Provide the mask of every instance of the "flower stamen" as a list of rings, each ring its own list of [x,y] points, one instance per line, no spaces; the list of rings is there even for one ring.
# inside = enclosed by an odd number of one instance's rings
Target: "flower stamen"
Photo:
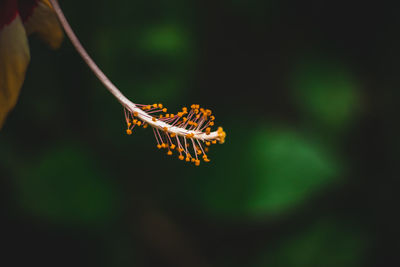
[[[183,151],[186,156],[186,161],[190,161],[194,163],[198,166],[200,162],[198,155],[202,155],[202,159],[206,162],[210,161],[206,153],[208,149],[203,149],[202,143],[207,147],[218,142],[223,143],[226,135],[220,126],[217,131],[211,132],[210,122],[214,121],[215,117],[211,115],[211,110],[201,108],[196,104],[191,105],[191,110],[188,112],[186,107],[182,108],[182,112],[175,114],[155,115],[164,111],[166,109],[162,104],[142,105],[143,104],[136,105],[131,102],[130,105],[126,105],[124,109],[126,124],[127,122],[127,134],[132,134],[132,130],[134,126],[148,125],[152,126],[158,149],[164,148],[168,148],[167,155],[172,155],[174,148],[179,152],[179,160],[184,160]],[[190,145],[193,148],[194,157],[189,150]],[[182,116],[187,113],[187,117]],[[192,142],[187,142],[188,138]]]
[[[205,162],[209,162],[207,155],[209,145],[219,143],[224,143],[226,135],[221,126],[215,131],[211,131],[215,118],[212,114],[211,110],[202,108],[197,104],[192,104],[189,113],[187,107],[183,107],[181,112],[174,114],[166,114],[167,110],[161,103],[155,103],[151,105],[136,104],[125,97],[117,87],[113,84],[92,59],[82,45],[69,24],[60,7],[57,0],[49,0],[51,3],[67,35],[76,49],[88,66],[107,89],[123,106],[127,128],[126,133],[131,136],[133,128],[137,126],[145,128],[152,126],[158,148],[168,148],[168,155],[172,154],[172,150],[176,148],[179,152],[179,159],[183,160],[183,151],[185,154],[185,160],[194,162],[197,167],[200,163],[198,156],[198,151],[202,151],[202,157]],[[188,149],[189,145],[187,141],[190,138],[195,155],[194,159]],[[202,149],[201,142],[206,144],[205,150]],[[199,144],[198,148],[194,140]],[[176,143],[173,142],[175,136]]]

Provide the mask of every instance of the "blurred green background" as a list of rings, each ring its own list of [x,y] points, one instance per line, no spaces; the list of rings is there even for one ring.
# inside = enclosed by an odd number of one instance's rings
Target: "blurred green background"
[[[272,267],[311,266],[400,266],[398,204],[400,135],[398,120],[400,77],[400,19],[397,9],[386,1],[370,4],[353,1],[297,1],[259,0],[203,1],[199,0],[61,1],[65,14],[88,51],[120,90],[136,103],[162,102],[172,112],[196,102],[216,113],[216,124],[223,126],[227,133],[226,144],[211,147],[211,163],[194,167],[157,151],[151,129],[137,129],[131,137],[124,134],[125,126],[122,106],[101,86],[66,39],[59,51],[50,51],[36,38],[30,38],[32,59],[20,99],[0,135],[0,213],[4,259],[12,260],[14,266],[22,266],[26,260],[42,266],[227,266]]]

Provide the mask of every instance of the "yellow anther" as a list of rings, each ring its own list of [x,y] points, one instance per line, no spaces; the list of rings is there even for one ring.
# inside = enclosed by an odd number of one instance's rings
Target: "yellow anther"
[[[206,135],[209,135],[211,131],[211,129],[212,128],[208,127],[206,129]]]
[[[209,152],[209,148],[207,147],[204,148],[205,152]]]
[[[168,128],[167,127],[163,127],[163,131],[166,132],[168,131]]]
[[[133,114],[136,118],[138,116],[138,112],[134,112]]]
[[[152,121],[155,122],[156,122],[157,119],[154,117],[152,117]]]
[[[191,109],[195,109],[196,107],[195,103],[194,105],[193,103],[191,106]]]
[[[200,155],[202,154],[202,151],[201,150],[197,150],[197,154]]]
[[[160,115],[159,116],[160,119],[164,117],[163,116],[162,114]]]
[[[166,114],[165,117],[168,118],[170,117],[170,114]]]
[[[187,121],[187,118],[185,117],[182,118],[184,123],[185,122]]]
[[[201,108],[200,107],[197,103],[196,108],[197,109]]]
[[[142,122],[140,121],[138,121],[137,124],[139,126],[141,126]]]
[[[187,111],[187,107],[183,107],[182,110],[185,114]]]
[[[198,114],[197,116],[196,114],[196,119],[199,119],[200,118],[200,114]]]
[[[128,122],[127,125],[129,127],[132,125],[131,122]]]
[[[176,114],[180,117],[184,116],[183,115],[183,112],[179,112]]]
[[[212,120],[209,124],[210,126],[214,126],[214,122]]]
[[[200,164],[200,160],[196,160],[195,162],[195,166],[199,166]]]
[[[207,157],[202,159],[206,162],[210,162],[210,158],[209,160]]]
[[[191,162],[195,162],[196,160],[197,159],[193,158],[192,157]]]
[[[147,109],[151,109],[151,105],[147,105],[146,107]]]
[[[167,144],[165,143],[163,143],[161,144],[162,148],[167,148]]]
[[[135,118],[132,122],[134,123],[132,124],[136,124],[138,120],[136,119]]]
[[[164,108],[163,107],[163,106],[160,102],[158,105],[159,110],[160,109]]]
[[[187,156],[185,160],[187,161],[185,162],[189,162],[190,160],[191,159]]]
[[[170,149],[173,149],[171,150],[175,149],[176,145],[175,147],[175,144],[171,144],[170,147]]]
[[[153,103],[153,108],[157,108],[158,105],[155,103],[154,105]]]
[[[162,110],[163,112],[167,112],[167,108],[163,108]]]
[[[217,131],[218,131],[219,141],[220,144],[223,144],[225,142],[226,134],[222,127],[219,127]]]
[[[198,124],[194,122],[193,125],[193,126],[197,127],[198,125]]]
[[[167,155],[172,155],[173,154],[171,150],[170,149],[167,153]]]
[[[145,130],[148,126],[148,124],[146,123],[145,124],[144,122],[143,127]]]
[[[217,142],[217,140],[212,140],[212,144],[216,144]]]
[[[208,147],[209,145],[210,147],[211,143],[210,141],[206,141],[205,143]]]
[[[127,128],[126,132],[129,136],[130,135],[132,134],[132,130],[128,129]]]
[[[200,110],[196,109],[194,110],[195,114],[198,114],[200,112],[198,111]]]
[[[181,154],[178,158],[181,160],[185,159],[184,158],[183,154],[182,156]]]
[[[210,120],[212,121],[215,120],[215,116],[211,115],[213,116],[210,116]]]
[[[157,143],[157,148],[160,149],[162,148],[162,145],[158,144]]]
[[[209,109],[206,109],[206,113],[209,117],[212,113],[213,112]]]

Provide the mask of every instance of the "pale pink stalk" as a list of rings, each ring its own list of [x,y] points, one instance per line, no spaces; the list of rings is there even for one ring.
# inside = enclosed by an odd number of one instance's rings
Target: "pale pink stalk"
[[[170,135],[176,135],[177,139],[177,147],[184,150],[188,158],[191,158],[186,146],[181,145],[178,137],[183,138],[186,145],[186,138],[192,139],[193,148],[196,152],[197,147],[194,142],[193,139],[199,140],[208,143],[217,140],[221,143],[223,143],[225,138],[225,132],[219,127],[217,131],[209,132],[211,131],[205,132],[203,131],[209,123],[209,122],[201,129],[198,128],[207,120],[207,115],[204,111],[201,118],[196,118],[194,122],[201,120],[200,126],[191,126],[187,129],[190,119],[200,110],[192,109],[190,112],[186,122],[182,126],[174,125],[180,120],[159,119],[149,114],[162,110],[157,110],[157,108],[150,108],[151,112],[144,111],[146,105],[138,105],[132,102],[124,96],[114,84],[107,77],[88,54],[70,26],[61,9],[57,0],[50,0],[51,3],[67,35],[78,52],[89,67],[97,77],[108,90],[122,105],[126,110],[125,116],[127,120],[128,127],[127,131],[131,131],[136,124],[130,122],[134,120],[134,117],[153,127],[159,136],[161,143],[164,143],[159,131],[163,131],[168,136],[167,141],[168,148],[174,147]],[[202,153],[204,153],[204,149],[200,146]],[[169,122],[174,122],[171,124],[167,123]],[[156,135],[157,142],[159,141]],[[197,155],[195,151],[196,158],[197,160]]]

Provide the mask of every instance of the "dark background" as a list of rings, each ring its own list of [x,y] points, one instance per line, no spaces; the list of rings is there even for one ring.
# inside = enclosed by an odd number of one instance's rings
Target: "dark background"
[[[36,266],[275,266],[399,266],[398,172],[399,138],[398,110],[400,78],[400,10],[387,0],[371,4],[355,1],[277,1],[239,0],[225,1],[177,0],[153,1],[61,1],[65,14],[91,55],[126,96],[136,103],[162,102],[172,113],[195,102],[212,109],[216,116],[216,126],[223,126],[227,133],[226,144],[211,147],[211,163],[195,167],[157,150],[151,129],[137,129],[131,137],[126,135],[122,107],[101,85],[79,57],[67,39],[59,51],[49,51],[36,37],[30,38],[32,58],[19,101],[0,134],[0,217],[2,252],[2,266],[26,266],[27,261]]]

